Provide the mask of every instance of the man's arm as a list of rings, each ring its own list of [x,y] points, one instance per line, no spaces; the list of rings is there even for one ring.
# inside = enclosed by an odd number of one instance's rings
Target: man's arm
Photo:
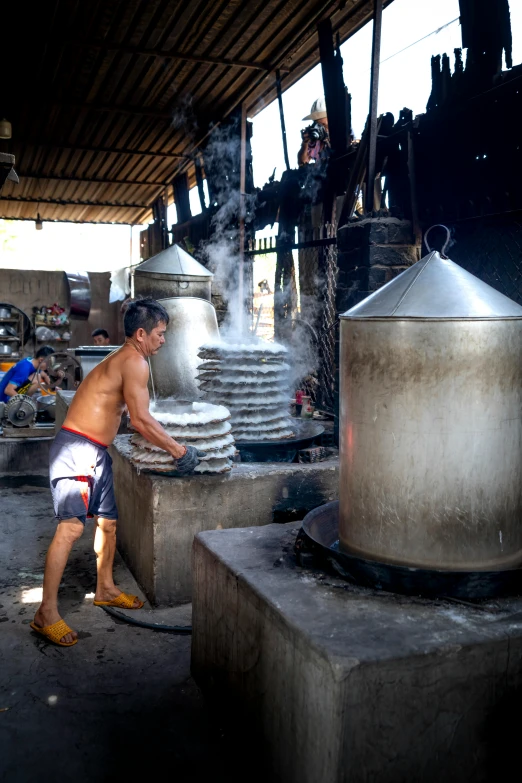
[[[18,392],[16,387],[11,383],[10,383],[5,387],[4,392],[5,394],[10,397],[16,396]]]
[[[169,436],[164,429],[149,413],[149,398],[148,385],[149,371],[147,365],[139,359],[138,361],[126,361],[122,370],[123,386],[123,396],[128,409],[132,426],[145,438],[150,442],[171,454],[174,459],[178,459],[186,453],[186,449]]]

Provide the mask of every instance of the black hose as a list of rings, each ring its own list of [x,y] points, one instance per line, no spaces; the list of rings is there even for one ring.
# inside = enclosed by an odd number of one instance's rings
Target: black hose
[[[102,606],[101,608],[110,615],[118,619],[135,626],[157,631],[183,635],[188,635],[192,634],[192,626],[173,626],[157,623],[150,623],[141,621],[120,612],[111,607]]]

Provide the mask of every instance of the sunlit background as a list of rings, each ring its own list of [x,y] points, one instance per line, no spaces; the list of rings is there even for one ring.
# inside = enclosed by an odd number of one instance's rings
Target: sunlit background
[[[431,88],[430,56],[447,52],[453,64],[453,50],[461,44],[458,0],[395,0],[384,10],[383,19],[379,97],[379,112],[391,111],[397,119],[402,107],[409,107],[416,114],[424,112]],[[52,270],[80,269],[95,272],[115,270],[139,262],[139,234],[144,226],[88,225],[45,223],[42,231],[35,231],[33,222],[13,221],[9,223],[0,220],[0,267]],[[372,25],[368,24],[349,39],[341,48],[344,65],[344,79],[352,98],[352,125],[356,139],[361,135],[368,111]],[[255,186],[262,187],[275,170],[276,179],[280,178],[284,170],[284,163],[278,105],[275,101],[253,119],[252,148]],[[290,162],[294,167],[301,141],[300,130],[307,124],[301,118],[309,113],[313,100],[323,94],[321,68],[317,66],[283,94],[283,98]],[[514,64],[522,63],[522,0],[510,0]],[[201,210],[197,191],[195,187],[190,193],[192,215],[199,214]],[[168,213],[169,225],[176,220],[175,206],[171,206]],[[493,133],[494,119],[488,118]]]

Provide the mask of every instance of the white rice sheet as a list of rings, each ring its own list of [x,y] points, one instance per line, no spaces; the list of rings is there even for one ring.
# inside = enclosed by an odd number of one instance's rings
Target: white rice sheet
[[[164,451],[152,451],[135,447],[131,453],[131,458],[133,462],[146,465],[155,464],[174,464],[174,460],[171,455]]]
[[[286,347],[277,343],[272,343],[262,340],[246,343],[230,343],[222,342],[206,343],[201,346],[199,350],[207,352],[213,351],[221,353],[241,353],[254,354],[283,355],[288,352]]]
[[[285,394],[273,393],[266,394],[255,392],[247,395],[240,393],[227,397],[218,391],[212,394],[213,399],[226,404],[232,414],[234,410],[242,406],[249,408],[256,408],[264,406],[268,406],[272,407],[278,405],[285,406],[289,406],[289,396]]]
[[[235,385],[246,383],[255,384],[260,386],[266,384],[273,384],[275,383],[288,385],[288,374],[285,372],[281,372],[266,374],[261,374],[234,372],[223,371],[225,372],[214,372],[212,373],[206,372],[195,377],[202,382],[208,382]]]
[[[242,432],[256,432],[260,431],[265,432],[274,432],[280,430],[285,430],[291,429],[292,423],[287,417],[270,423],[256,424],[250,424],[236,425],[234,422],[233,429],[235,433],[237,429]]]
[[[208,451],[221,449],[234,444],[234,437],[230,432],[224,436],[220,436],[213,438],[188,439],[179,437],[175,440],[182,445],[191,445],[201,450]],[[136,434],[131,437],[131,444],[149,451],[164,451],[152,444],[140,435]]]
[[[271,394],[287,392],[288,396],[290,396],[286,383],[276,384],[231,384],[222,384],[207,381],[200,384],[201,391],[205,392],[209,400],[215,393],[224,399],[234,399],[238,393],[247,394]]]
[[[242,424],[253,424],[258,425],[266,423],[271,423],[275,421],[288,421],[288,413],[284,412],[279,409],[270,409],[260,414],[257,409],[254,410],[241,410],[233,414],[231,421],[235,428]]]
[[[288,373],[291,369],[290,365],[284,362],[258,362],[260,361],[244,362],[232,361],[221,361],[218,366],[212,368],[208,368],[202,365],[197,366],[199,371],[203,371],[229,373],[239,373],[246,376],[269,375],[280,373]]]
[[[167,433],[176,440],[192,441],[227,435],[231,430],[231,425],[228,420],[223,422],[197,427],[178,427],[173,425],[165,427]]]
[[[211,460],[215,460],[224,458],[233,457],[236,451],[235,445],[233,445],[214,451],[207,451],[206,456],[201,458],[201,462],[205,462]]]
[[[204,402],[194,402],[193,405],[194,412],[188,413],[175,413],[156,410],[153,402],[150,407],[150,412],[153,417],[164,426],[175,425],[179,427],[199,425],[222,422],[229,418],[229,412],[225,407]]]
[[[226,459],[212,460],[209,462],[202,462],[196,466],[194,473],[201,474],[215,474],[224,473],[230,471],[232,467],[232,463],[229,459],[225,458]]]
[[[295,437],[295,433],[291,430],[280,430],[275,433],[265,433],[260,431],[256,432],[246,432],[238,430],[235,434],[236,442],[246,441],[247,442],[268,441],[273,442],[271,441],[286,440]]]

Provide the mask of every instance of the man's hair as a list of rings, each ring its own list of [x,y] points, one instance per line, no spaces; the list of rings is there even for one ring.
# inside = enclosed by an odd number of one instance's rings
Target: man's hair
[[[54,353],[54,349],[47,345],[38,349],[35,355],[35,359],[44,358]]]
[[[148,335],[161,321],[168,325],[169,319],[168,314],[164,307],[158,302],[151,298],[145,298],[136,300],[131,302],[126,310],[124,317],[124,327],[125,337],[132,337],[139,328],[143,328]]]
[[[96,329],[92,332],[91,337],[101,336],[105,339],[109,339],[109,334],[106,330],[102,328],[97,328],[99,329]]]
[[[131,302],[133,301],[131,297],[127,297],[122,303],[120,308],[120,312],[122,316],[124,316],[127,309]]]

